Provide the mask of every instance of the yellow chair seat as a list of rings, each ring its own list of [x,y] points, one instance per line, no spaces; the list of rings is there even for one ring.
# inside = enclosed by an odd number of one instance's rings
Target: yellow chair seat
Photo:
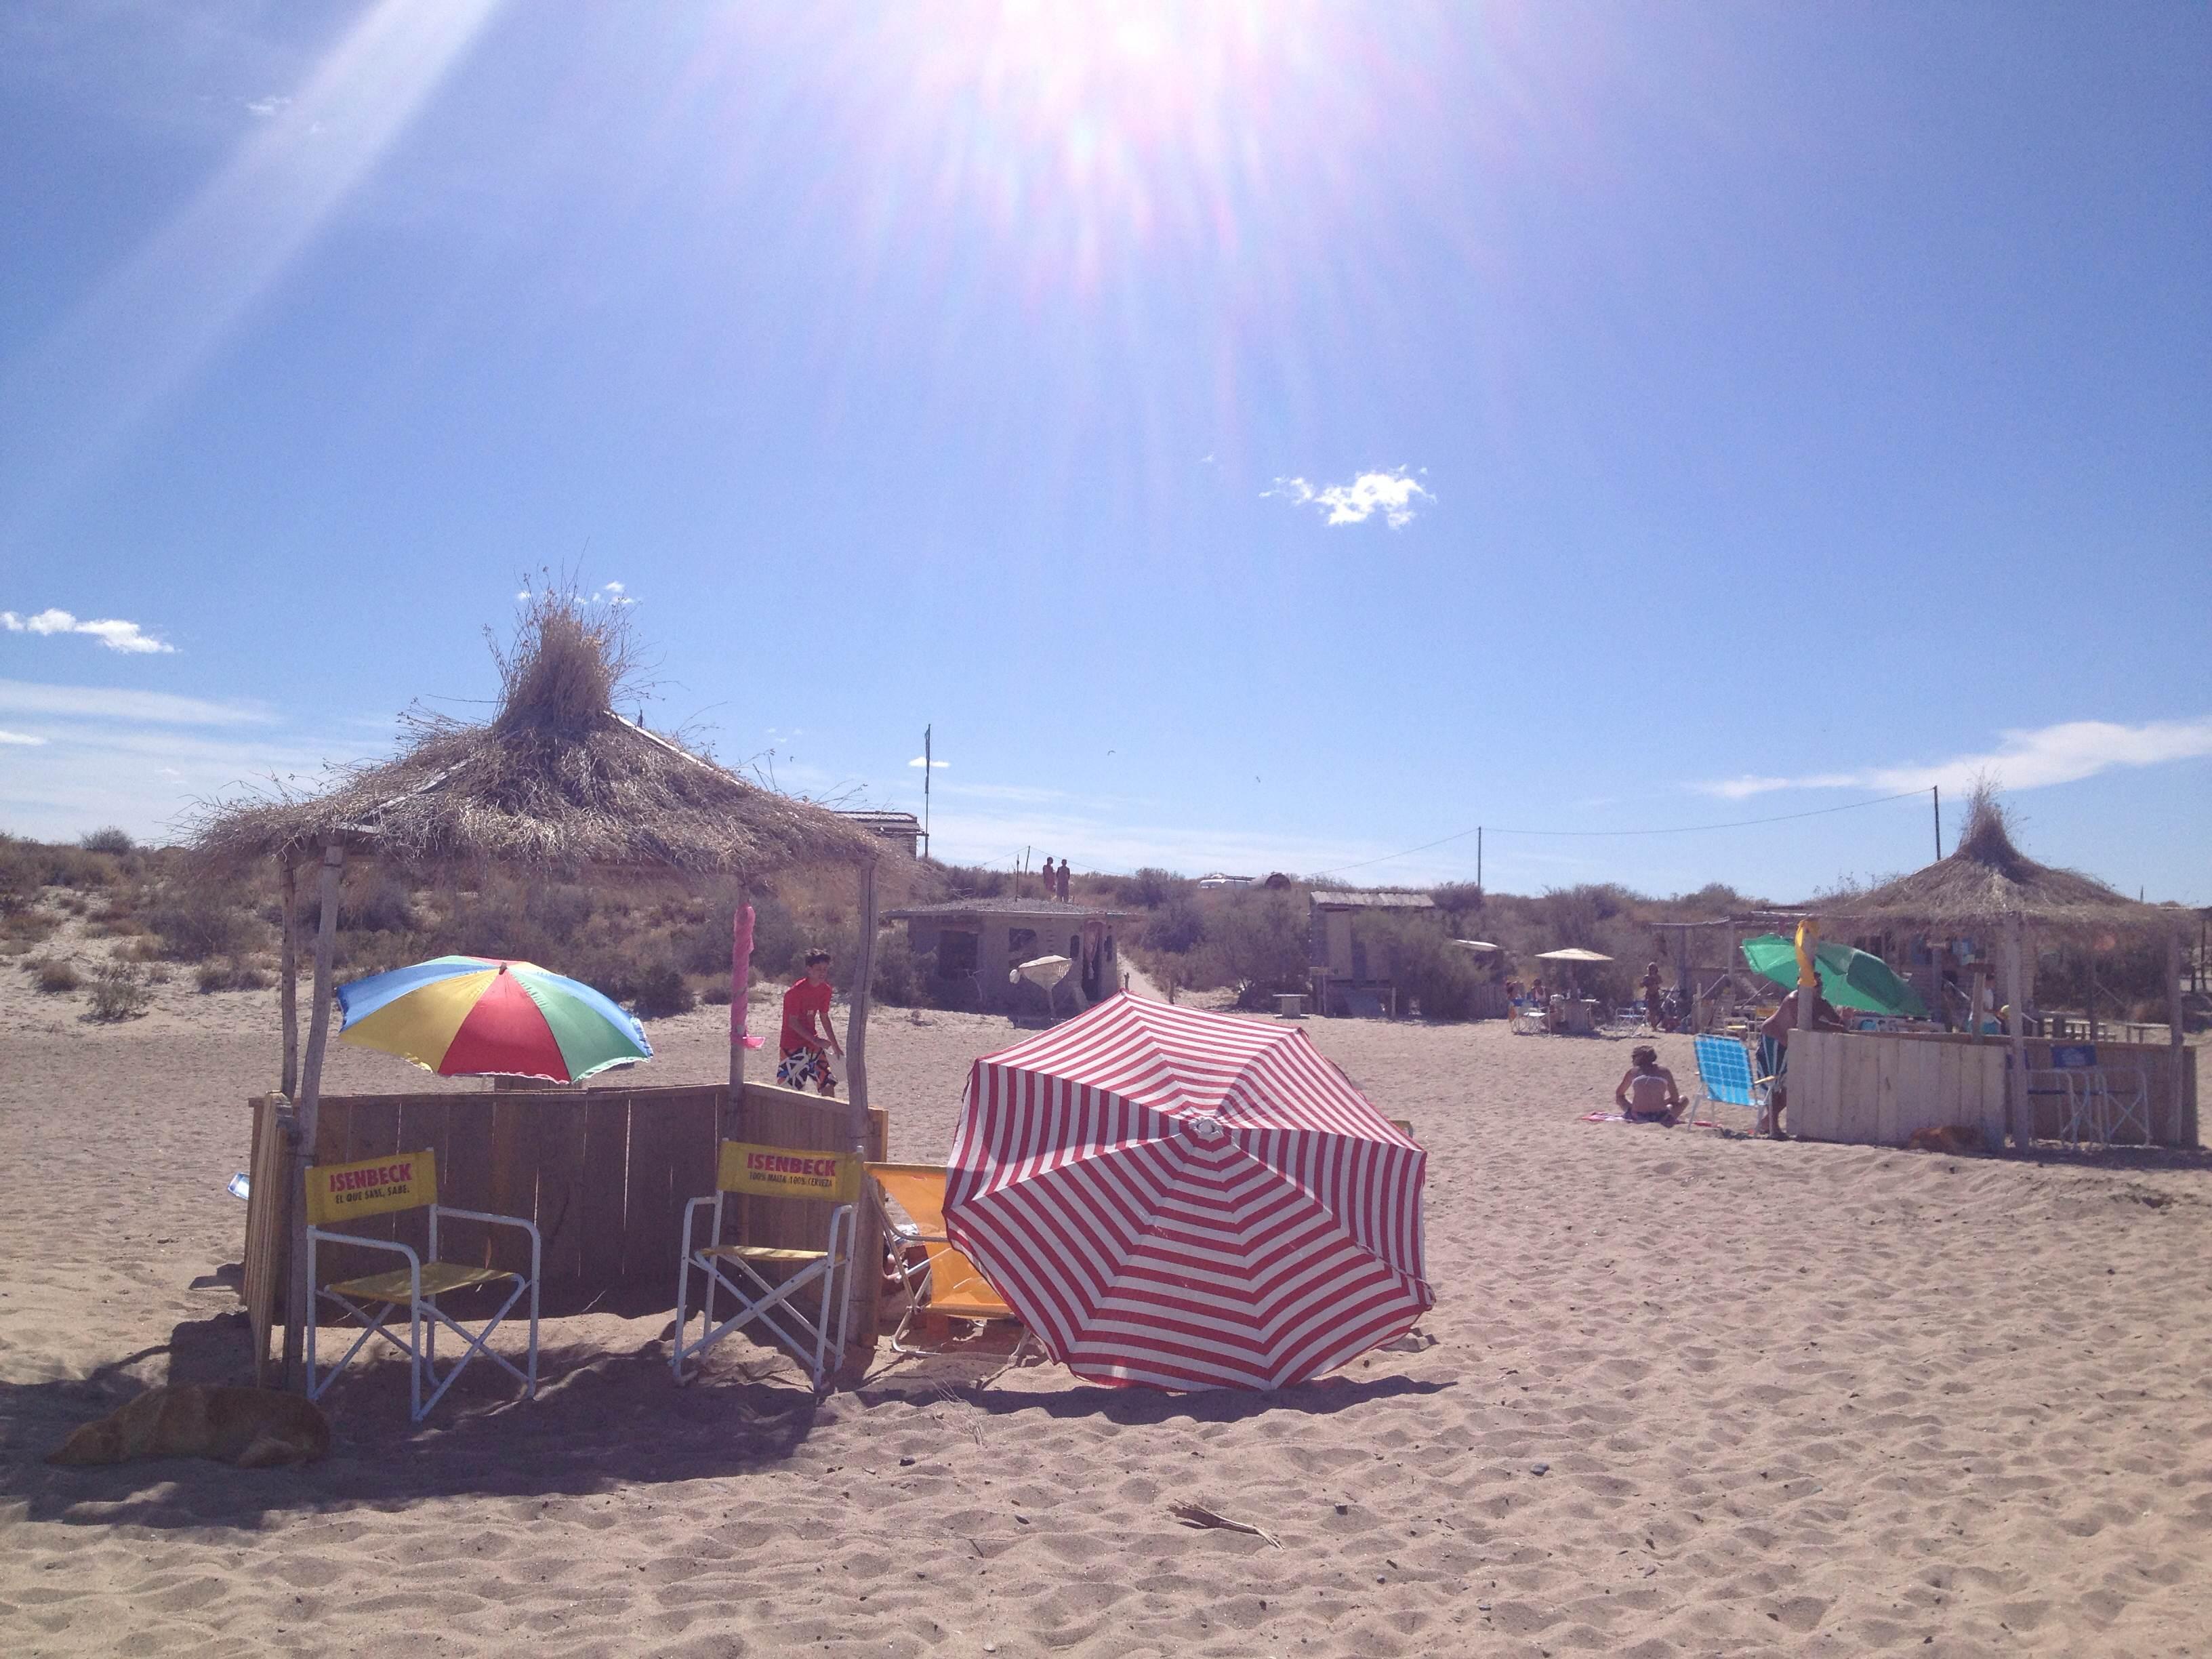
[[[521,1279],[521,1275],[504,1270],[438,1262],[423,1263],[420,1276],[421,1294],[427,1299],[449,1291],[500,1280]],[[331,1285],[328,1291],[355,1300],[371,1300],[404,1306],[410,1298],[410,1278],[405,1268]]]
[[[752,1262],[795,1264],[822,1261],[827,1258],[827,1252],[793,1248],[733,1245],[721,1245],[709,1248],[698,1253],[710,1257],[735,1258]]]

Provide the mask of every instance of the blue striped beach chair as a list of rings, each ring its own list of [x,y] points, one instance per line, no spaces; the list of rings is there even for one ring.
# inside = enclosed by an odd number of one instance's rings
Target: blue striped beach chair
[[[1697,1103],[1735,1106],[1753,1111],[1764,1121],[1771,1079],[1756,1079],[1749,1053],[1743,1043],[1731,1037],[1706,1034],[1693,1038],[1699,1088]]]

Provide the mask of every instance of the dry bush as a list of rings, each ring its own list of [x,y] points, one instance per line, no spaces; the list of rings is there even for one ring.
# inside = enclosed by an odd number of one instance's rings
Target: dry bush
[[[32,974],[36,988],[43,994],[59,994],[75,991],[80,988],[82,978],[75,966],[66,959],[39,957],[26,963],[26,969]]]
[[[203,883],[172,883],[145,912],[145,921],[161,942],[163,951],[171,959],[190,963],[205,961],[219,956],[236,956],[260,943],[261,926],[258,917],[240,895],[221,884]]]
[[[696,1006],[696,999],[687,981],[672,963],[659,962],[648,966],[635,975],[632,1000],[633,1010],[641,1019],[667,1018],[688,1012]]]
[[[257,990],[267,988],[274,982],[274,976],[265,970],[234,957],[203,963],[195,975],[196,988],[202,994]]]
[[[78,845],[83,850],[97,854],[121,856],[129,854],[136,851],[136,843],[127,832],[117,826],[106,826],[88,832],[80,837]]]
[[[153,995],[138,973],[127,966],[112,963],[100,969],[93,979],[87,1018],[100,1023],[118,1023],[143,1016],[151,1006]]]

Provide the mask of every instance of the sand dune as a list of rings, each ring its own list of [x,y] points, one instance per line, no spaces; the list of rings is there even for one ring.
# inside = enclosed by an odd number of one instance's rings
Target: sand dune
[[[191,999],[125,1028],[93,1030],[43,1006],[0,1006],[0,1152],[9,1173],[0,1292],[0,1623],[15,1655],[305,1651],[592,1654],[1227,1655],[2197,1652],[2212,1627],[2211,1188],[2202,1168],[1970,1160],[1580,1122],[1620,1075],[1623,1046],[1462,1028],[1313,1021],[1315,1040],[1433,1151],[1427,1212],[1437,1346],[1369,1357],[1334,1378],[1273,1398],[1099,1390],[1042,1367],[1000,1376],[988,1355],[897,1364],[817,1406],[774,1355],[726,1346],[689,1390],[667,1377],[662,1310],[604,1310],[549,1324],[542,1398],[521,1406],[482,1367],[423,1430],[407,1427],[399,1371],[379,1364],[338,1394],[333,1457],[304,1474],[183,1462],[60,1471],[37,1460],[71,1427],[152,1381],[227,1378],[241,1352],[233,1295],[211,1273],[238,1256],[242,1211],[222,1184],[245,1161],[242,1095],[272,1080],[270,998]],[[872,1073],[902,1158],[943,1155],[968,1060],[1013,1035],[1002,1021],[889,1012],[871,1032]],[[711,1078],[722,1062],[720,1010],[656,1026],[657,1081]],[[415,1078],[383,1056],[337,1050],[332,1087],[406,1087]],[[1281,1542],[1177,1525],[1167,1507],[1187,1498],[1267,1528]]]

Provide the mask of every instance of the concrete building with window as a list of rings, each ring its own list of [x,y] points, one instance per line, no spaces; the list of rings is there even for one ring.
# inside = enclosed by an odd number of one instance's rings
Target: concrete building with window
[[[1022,1017],[1046,1015],[1046,993],[1026,981],[1010,981],[1011,971],[1020,963],[1045,955],[1066,955],[1073,965],[1053,994],[1060,1015],[1085,1009],[1122,988],[1115,931],[1132,914],[1036,897],[959,899],[886,912],[885,920],[906,924],[910,947],[918,958],[929,952],[940,999],[951,1006]]]

